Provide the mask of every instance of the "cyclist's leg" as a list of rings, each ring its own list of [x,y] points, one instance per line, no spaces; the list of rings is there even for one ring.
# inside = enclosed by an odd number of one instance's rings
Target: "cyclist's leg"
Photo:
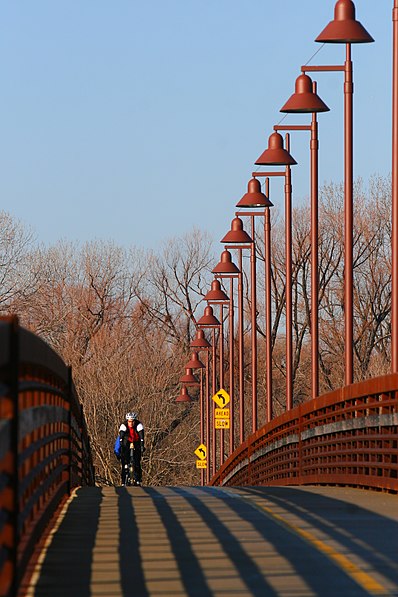
[[[137,483],[141,484],[142,480],[141,456],[141,450],[137,447],[134,451],[133,457],[134,461],[134,481]]]
[[[124,485],[126,484],[126,477],[128,470],[126,466],[126,462],[124,458],[122,456],[121,461],[121,484]]]
[[[126,482],[128,482],[128,459],[127,459],[125,454],[122,454],[121,462],[122,464],[121,475],[122,481],[122,485],[126,485]]]

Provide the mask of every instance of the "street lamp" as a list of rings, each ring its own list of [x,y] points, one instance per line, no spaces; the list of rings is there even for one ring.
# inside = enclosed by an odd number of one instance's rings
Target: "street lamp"
[[[235,358],[234,343],[234,279],[238,276],[238,284],[242,275],[240,270],[232,261],[231,253],[227,250],[223,250],[220,261],[212,270],[216,277],[223,278],[229,278],[230,282],[229,297],[230,295],[229,316],[229,360],[230,364],[229,371],[230,416],[230,426],[229,437],[230,453],[234,452],[234,440],[235,426],[234,419],[235,407],[234,362]],[[242,341],[243,339],[243,322],[242,311],[243,307],[241,299],[241,294],[238,294],[239,347],[239,381],[242,362],[241,361],[241,350],[240,330],[242,330]],[[243,392],[240,392],[239,404],[240,406],[240,427],[242,430],[243,408]],[[240,430],[240,444],[243,440],[243,432]]]
[[[219,383],[221,388],[224,388],[224,316],[223,309],[224,305],[230,305],[230,300],[221,287],[220,281],[217,279],[213,279],[211,286],[211,290],[205,295],[204,300],[206,300],[208,304],[214,304],[220,306],[220,323],[219,346],[219,361],[220,365],[219,374]],[[220,465],[222,465],[224,461],[224,429],[220,429]],[[230,335],[230,341],[233,342],[233,339]]]
[[[256,327],[257,323],[256,310],[256,258],[254,241],[244,229],[242,220],[236,216],[231,223],[231,228],[221,241],[227,245],[231,249],[237,249],[239,257],[239,267],[241,274],[238,284],[238,292],[241,298],[242,314],[241,321],[239,327],[240,355],[241,362],[240,371],[240,392],[244,396],[244,365],[243,310],[243,270],[242,251],[249,246],[250,250],[251,274],[251,313],[252,351],[252,427],[254,433],[257,427],[257,346]],[[242,424],[241,431],[244,441],[244,412],[241,412],[241,420]]]
[[[318,257],[318,150],[319,146],[318,139],[318,130],[317,113],[329,111],[328,107],[317,94],[316,82],[313,82],[307,74],[302,74],[296,79],[295,92],[279,111],[287,113],[312,113],[311,125],[275,126],[273,130],[310,131],[310,168],[311,240],[311,363],[311,394],[313,399],[319,395],[319,332],[318,309],[319,286]]]
[[[398,372],[398,0],[394,0],[394,5],[392,14],[393,26],[393,68],[392,77],[392,283],[391,302],[392,306],[391,313],[391,366],[392,372]]]
[[[266,172],[261,174],[267,176],[277,175],[285,177],[285,249],[286,271],[286,409],[290,410],[293,406],[292,347],[292,201],[291,166],[297,163],[289,152],[289,133],[286,134],[286,150],[283,146],[283,138],[277,131],[270,135],[268,142],[268,147],[256,161],[256,165],[265,165],[270,166],[285,165],[285,170],[284,174],[280,172]],[[257,177],[260,173],[252,173]]]
[[[301,72],[344,71],[344,223],[344,305],[345,327],[345,386],[353,383],[353,232],[353,66],[351,58],[351,43],[367,43],[375,41],[355,17],[355,6],[353,0],[338,0],[335,5],[334,20],[328,24],[315,41],[322,43],[344,43],[346,47],[346,59],[344,65],[314,66],[305,65],[301,67]]]
[[[208,455],[210,455],[211,446],[210,437],[210,408],[209,404],[210,398],[209,393],[209,350],[211,347],[210,343],[206,340],[203,329],[197,329],[195,338],[190,342],[190,346],[198,351],[205,351],[206,356],[205,367],[205,383],[204,400],[205,404],[203,410],[206,414],[206,442]],[[206,480],[208,484],[210,480],[210,469],[207,465],[206,474]]]
[[[269,208],[273,205],[268,197],[268,178],[266,182],[267,188],[267,195],[261,191],[261,184],[256,178],[252,178],[248,184],[248,191],[243,196],[237,204],[236,207],[246,210],[249,209],[262,208],[264,211],[256,212],[245,212],[251,219],[251,234],[254,241],[255,237],[255,232],[254,217],[260,215],[264,216],[264,257],[265,279],[265,329],[266,351],[266,421],[269,422],[272,417],[272,358],[271,335],[271,259],[270,236],[270,217]]]
[[[217,389],[216,352],[216,329],[220,329],[220,322],[214,315],[213,310],[211,306],[205,306],[204,315],[197,321],[197,325],[203,328],[207,328],[212,330],[212,397],[216,394]],[[216,461],[217,439],[215,425],[214,421],[215,417],[214,415],[215,403],[210,404],[210,398],[209,400],[209,415],[210,413],[210,407],[212,406],[211,410],[212,414],[211,423],[212,421],[212,442],[213,446],[212,453],[212,461],[213,475],[215,474],[217,466],[216,465]]]
[[[191,355],[191,357],[185,367],[187,372],[196,369],[200,369],[200,390],[199,394],[200,406],[200,443],[203,444],[205,443],[204,432],[204,403],[203,380],[203,370],[206,366],[198,359],[198,353],[194,351]],[[203,486],[205,477],[204,473],[204,469],[200,469],[201,473],[201,485]]]

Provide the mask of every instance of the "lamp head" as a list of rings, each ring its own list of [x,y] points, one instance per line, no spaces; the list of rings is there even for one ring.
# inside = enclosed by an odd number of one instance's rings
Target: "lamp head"
[[[239,217],[235,217],[232,221],[230,231],[222,238],[221,242],[225,243],[238,244],[247,244],[253,242],[252,238],[244,231],[243,226],[243,221]]]
[[[205,295],[204,299],[207,301],[221,301],[225,302],[229,301],[229,297],[226,294],[221,288],[221,285],[219,280],[215,279],[214,281],[213,279],[211,286],[211,290]]]
[[[204,311],[204,315],[198,320],[197,325],[207,327],[219,327],[220,323],[218,319],[214,316],[212,307],[211,306],[207,306]]]
[[[201,369],[205,368],[205,365],[200,361],[198,357],[198,353],[195,351],[193,352],[192,353],[191,358],[186,365],[186,369]]]
[[[199,385],[199,380],[194,376],[192,372],[192,368],[187,367],[185,371],[185,375],[182,376],[179,381],[184,384],[190,386],[194,386]]]
[[[253,177],[248,183],[248,190],[237,204],[236,207],[243,208],[272,207],[273,205],[266,195],[261,191],[261,183],[257,178]]]
[[[283,144],[283,137],[277,132],[273,132],[270,136],[268,142],[268,147],[255,162],[256,165],[293,165],[297,164],[297,163],[287,150],[284,149]]]
[[[335,5],[334,20],[330,22],[316,39],[315,42],[328,43],[367,43],[375,41],[372,37],[355,17],[355,6],[353,0],[338,0]]]
[[[192,401],[185,386],[183,385],[181,389],[181,394],[176,398],[176,402],[190,402]]]
[[[232,262],[232,257],[230,251],[224,250],[221,255],[220,262],[213,268],[212,272],[217,274],[239,274],[240,272],[239,268]]]
[[[202,350],[209,348],[211,346],[209,342],[207,341],[205,337],[204,332],[202,329],[198,329],[196,333],[196,337],[189,343],[192,348],[196,348]]]
[[[303,73],[296,79],[295,88],[295,92],[279,111],[289,113],[308,113],[323,112],[330,111],[328,107],[317,94],[313,89],[313,84],[311,78],[307,75]]]

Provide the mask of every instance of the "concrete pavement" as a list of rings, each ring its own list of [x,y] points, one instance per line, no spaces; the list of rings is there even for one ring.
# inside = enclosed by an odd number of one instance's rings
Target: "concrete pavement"
[[[69,501],[47,541],[29,588],[25,587],[23,594],[39,597],[112,597],[185,596],[200,597],[221,596],[281,596],[286,597],[331,596],[398,595],[398,496],[354,489],[317,487],[246,487],[242,488],[160,487],[80,488]]]

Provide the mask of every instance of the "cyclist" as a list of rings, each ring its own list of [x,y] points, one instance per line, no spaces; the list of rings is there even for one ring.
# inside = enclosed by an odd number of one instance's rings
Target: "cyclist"
[[[134,485],[141,485],[142,479],[141,457],[145,450],[144,437],[144,425],[138,420],[138,416],[136,412],[127,412],[125,420],[120,426],[119,431],[121,450],[121,479],[122,485],[126,485],[126,477],[130,463],[131,447],[133,447],[133,474],[134,476],[133,481]]]

